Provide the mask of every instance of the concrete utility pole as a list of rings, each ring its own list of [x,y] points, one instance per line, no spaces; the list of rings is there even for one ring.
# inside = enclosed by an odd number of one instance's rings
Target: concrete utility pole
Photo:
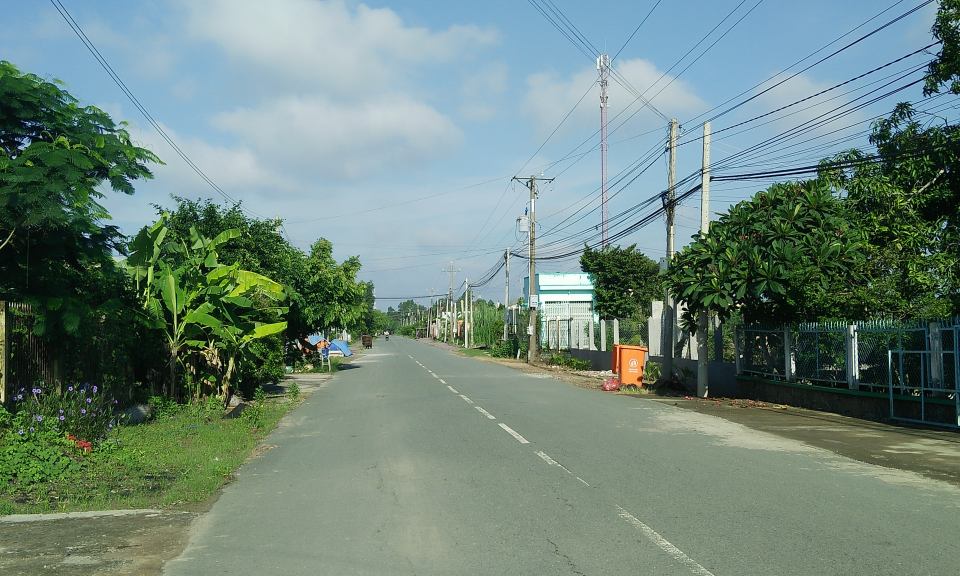
[[[464,318],[464,348],[470,348],[470,331],[472,327],[470,324],[470,316],[472,300],[470,294],[470,281],[468,277],[466,280],[466,286],[464,298],[465,311]]]
[[[709,395],[708,376],[708,350],[707,346],[708,314],[706,310],[701,308],[698,312],[697,342],[698,360],[697,395],[705,399]],[[710,121],[705,121],[703,128],[703,153],[701,199],[701,236],[705,237],[709,231],[709,217],[710,213],[709,204],[710,164]]]
[[[601,195],[602,247],[606,247],[608,243],[608,224],[609,216],[607,182],[607,164],[608,142],[607,120],[609,95],[608,90],[608,76],[611,60],[608,55],[600,55],[597,60],[597,68],[599,72],[600,98],[601,124]]]
[[[430,289],[431,300],[430,309],[428,309],[427,314],[427,338],[433,339],[432,328],[433,320],[430,318],[435,317],[436,313],[434,309],[434,289]]]
[[[666,260],[668,266],[674,255],[674,229],[676,170],[676,151],[678,132],[678,123],[676,119],[671,119],[670,124],[668,177],[668,190],[666,206],[667,228]],[[672,379],[673,368],[674,342],[675,306],[673,298],[668,288],[665,292],[663,325],[664,324],[662,344],[663,350],[663,366],[661,378]]]
[[[450,269],[442,271],[450,273],[450,290],[448,296],[448,301],[451,305],[447,307],[450,314],[455,310],[453,299],[453,275],[461,270],[453,270],[453,262],[451,262]],[[447,332],[447,342],[450,343],[452,339],[453,327],[451,323],[455,319],[451,316],[448,320],[449,328]]]
[[[554,178],[538,178],[532,175],[527,182],[530,194],[529,245],[529,299],[528,306],[529,316],[528,331],[529,337],[528,362],[538,359],[538,346],[536,326],[536,311],[538,307],[535,262],[535,211],[536,181],[553,182]],[[523,181],[514,176],[513,180]]]
[[[504,323],[503,340],[508,340],[509,300],[509,290],[510,278],[509,261],[510,249],[508,246],[505,251],[505,275],[506,279],[505,284],[505,290],[504,309],[505,307]]]

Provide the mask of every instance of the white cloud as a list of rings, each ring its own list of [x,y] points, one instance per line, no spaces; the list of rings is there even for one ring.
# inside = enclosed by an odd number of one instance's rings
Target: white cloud
[[[527,79],[528,91],[521,110],[532,118],[539,135],[549,134],[583,96],[583,102],[565,123],[566,130],[594,125],[599,126],[599,100],[598,71],[593,67],[587,67],[565,79],[554,72],[543,72],[530,75]],[[688,83],[665,76],[651,63],[642,59],[618,61],[614,67],[634,88],[642,93],[647,90],[646,97],[663,113],[669,116],[685,116],[704,107],[706,103],[694,94]],[[609,112],[611,118],[629,105],[636,111],[635,96],[611,77],[609,81]],[[655,113],[647,107],[635,117],[644,120],[656,118]],[[659,78],[660,82],[648,90]]]
[[[212,125],[236,137],[239,146],[254,151],[265,166],[308,181],[321,177],[337,180],[351,180],[419,167],[459,145],[463,135],[451,119],[430,103],[415,79],[438,66],[472,59],[478,48],[498,41],[498,33],[470,25],[455,25],[440,31],[406,26],[398,15],[390,9],[347,4],[344,0],[278,0],[268,3],[257,0],[192,0],[182,2],[188,16],[188,29],[195,38],[216,44],[250,89],[244,96],[255,101],[213,117]],[[476,105],[486,105],[481,96],[496,92],[497,67],[481,71],[475,98],[465,95],[464,117],[490,117],[496,111]]]
[[[497,115],[499,108],[493,104],[492,100],[504,93],[507,85],[508,67],[505,62],[495,62],[486,66],[476,73],[471,75],[464,79],[462,90],[463,102],[460,108],[460,114],[468,119],[478,121],[486,121]]]
[[[451,62],[477,47],[497,42],[498,33],[470,25],[454,25],[441,32],[432,32],[428,29],[407,27],[396,13],[387,8],[375,9],[360,3],[353,12],[344,0],[276,0],[268,3],[257,0],[191,0],[185,4],[190,14],[190,29],[196,36],[215,42],[231,56],[246,65],[256,67],[262,73],[299,86],[320,85],[327,91],[352,98],[363,97],[357,90],[376,90],[396,86],[411,70],[412,66]]]
[[[385,94],[354,105],[339,104],[320,95],[308,97],[284,96],[255,109],[241,109],[218,116],[213,125],[238,136],[256,150],[257,156],[284,170],[345,179],[355,179],[387,167],[422,163],[444,150],[451,148],[461,140],[461,134],[452,121],[429,106],[404,94]]]

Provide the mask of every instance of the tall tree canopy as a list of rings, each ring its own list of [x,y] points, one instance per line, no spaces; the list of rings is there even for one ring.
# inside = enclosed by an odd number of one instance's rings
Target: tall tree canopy
[[[237,229],[240,235],[218,248],[218,261],[263,275],[282,285],[288,298],[284,303],[287,308],[283,319],[287,322],[286,343],[278,337],[255,342],[252,351],[261,358],[260,366],[248,362],[244,370],[255,368],[262,379],[275,379],[282,376],[282,351],[286,349],[299,354],[298,345],[310,334],[332,330],[352,329],[361,322],[367,306],[363,298],[368,288],[355,278],[361,266],[358,256],[338,264],[332,256],[333,244],[322,238],[313,243],[308,255],[292,245],[280,234],[277,221],[252,218],[243,211],[240,205],[220,206],[209,201],[195,201],[174,197],[176,205],[166,218],[170,239],[189,241],[192,227],[200,234],[211,238],[228,229]],[[248,382],[257,376],[248,372],[240,376]],[[158,213],[163,213],[165,208],[157,207]]]
[[[32,302],[41,314],[37,330],[43,333],[51,323],[44,320],[54,318],[53,325],[72,333],[79,329],[80,319],[91,312],[91,296],[78,289],[92,270],[99,268],[102,275],[114,268],[111,253],[123,249],[124,239],[116,227],[104,224],[110,216],[100,204],[102,184],[124,194],[133,194],[133,181],[152,177],[148,164],[161,161],[150,151],[135,145],[121,123],[119,127],[106,113],[92,106],[83,106],[56,81],[51,82],[21,71],[7,61],[0,61],[0,298]]]
[[[693,314],[702,307],[726,319],[736,309],[741,309],[747,321],[787,322],[862,317],[866,313],[857,280],[863,256],[863,236],[852,222],[849,210],[823,179],[809,181],[774,185],[747,201],[738,203],[711,225],[708,236],[699,235],[675,257],[667,273],[667,282],[678,302],[686,305],[685,325],[694,329]]]
[[[880,120],[875,124],[871,139],[882,159],[879,163],[861,164],[850,170],[836,170],[826,164],[820,175],[845,197],[845,201],[864,235],[866,260],[863,272],[868,279],[870,290],[865,292],[866,302],[876,316],[899,318],[935,318],[960,313],[960,175],[957,170],[960,151],[953,142],[958,132],[957,125],[941,124],[938,118],[925,118],[907,104],[900,104],[889,118]],[[864,157],[862,152],[852,151],[838,156],[839,161]]]
[[[652,301],[662,296],[662,279],[659,274],[659,265],[637,250],[635,244],[624,248],[608,246],[598,251],[586,246],[580,260],[582,271],[588,273],[593,281],[596,306],[596,310],[602,318],[630,318],[639,312],[646,313]]]

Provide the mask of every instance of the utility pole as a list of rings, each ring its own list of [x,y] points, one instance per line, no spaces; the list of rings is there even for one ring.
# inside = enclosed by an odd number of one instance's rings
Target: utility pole
[[[466,285],[464,297],[465,298],[464,303],[464,348],[470,349],[470,335],[469,333],[472,327],[470,324],[470,307],[471,303],[470,288],[470,281],[468,277],[466,280]]]
[[[611,61],[609,55],[600,55],[597,60],[597,68],[599,72],[600,98],[601,124],[601,209],[602,231],[602,247],[606,247],[608,243],[608,224],[609,214],[607,192],[607,158],[608,146],[607,131],[608,89],[608,82],[607,78]]]
[[[503,340],[508,340],[509,299],[509,292],[510,276],[509,261],[510,249],[508,246],[505,251],[505,275],[506,279],[505,284],[505,289],[504,310],[505,308],[504,323]]]
[[[674,230],[676,170],[676,152],[678,132],[678,123],[676,119],[671,119],[670,124],[668,177],[668,189],[666,206],[667,228],[666,260],[668,267],[674,255]],[[673,297],[668,288],[665,292],[662,344],[663,348],[663,366],[661,378],[672,379],[673,372],[675,309],[675,305]]]
[[[430,289],[431,301],[430,308],[427,312],[427,338],[433,339],[432,330],[432,322],[431,317],[435,316],[434,305],[434,289]]]
[[[701,308],[698,312],[697,342],[698,362],[697,396],[705,399],[709,394],[708,377],[708,357],[707,344],[708,314],[705,308]],[[701,237],[705,237],[709,231],[709,213],[710,153],[710,121],[705,121],[703,128],[703,152],[701,198]]]
[[[535,265],[535,213],[536,181],[553,182],[554,178],[538,178],[532,175],[527,182],[530,194],[529,245],[529,297],[528,308],[529,314],[528,331],[529,337],[528,362],[538,359],[538,346],[536,324],[538,303],[537,298],[537,287]],[[523,181],[514,176],[513,180]]]
[[[448,302],[451,304],[448,307],[448,313],[455,309],[453,305],[453,275],[461,270],[453,270],[453,263],[451,260],[450,269],[448,270],[443,270],[450,273],[450,289],[448,297]],[[450,328],[447,332],[447,337],[446,339],[449,344],[452,340],[452,336],[453,328],[452,324],[448,327]],[[453,321],[452,315],[448,322],[449,323]]]

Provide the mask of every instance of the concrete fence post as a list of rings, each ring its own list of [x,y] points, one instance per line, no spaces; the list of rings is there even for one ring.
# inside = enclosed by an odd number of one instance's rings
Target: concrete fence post
[[[606,332],[606,323],[605,319],[600,319],[600,351],[607,351]]]
[[[929,384],[933,387],[942,387],[943,383],[943,348],[939,322],[930,322],[928,325],[928,349],[931,353],[929,355]]]
[[[734,326],[734,350],[736,373],[738,375],[742,374],[741,359],[742,350],[741,327],[739,326]]]
[[[786,325],[783,330],[784,360],[784,375],[786,381],[793,381],[792,336],[790,326]]]
[[[717,361],[722,362],[724,357],[723,352],[724,345],[723,338],[723,325],[720,321],[718,315],[712,315],[712,322],[714,329],[713,339],[714,353],[714,360]]]
[[[589,323],[589,350],[596,350],[595,341],[595,332],[594,323],[591,318],[591,320]]]
[[[859,369],[858,346],[858,339],[857,326],[854,324],[848,324],[845,332],[846,356],[846,376],[849,389],[859,389]]]
[[[614,318],[613,323],[613,340],[615,345],[620,345],[620,340],[619,319]]]

